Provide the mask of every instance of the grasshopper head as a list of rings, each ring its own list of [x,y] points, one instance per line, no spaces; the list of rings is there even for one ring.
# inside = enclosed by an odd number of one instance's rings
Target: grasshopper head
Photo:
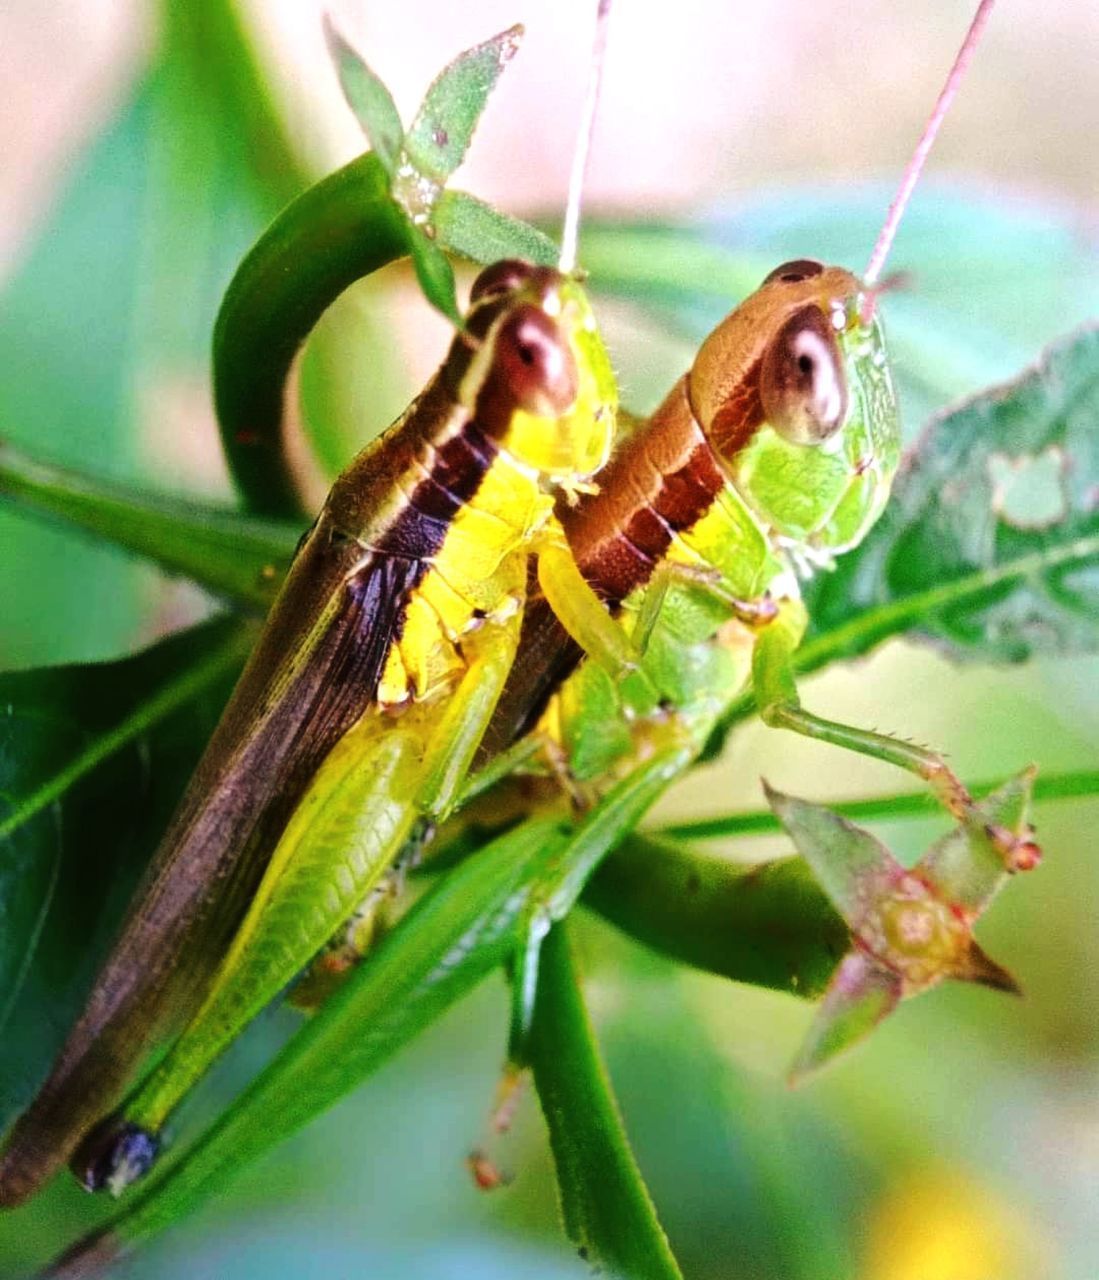
[[[878,316],[865,319],[866,290],[852,273],[803,259],[780,266],[706,340],[687,379],[690,404],[737,492],[762,522],[784,543],[826,556],[847,550],[861,541],[886,504],[900,453],[899,416]]]
[[[483,270],[473,287],[468,328],[479,345],[457,393],[500,446],[552,484],[568,488],[581,486],[605,464],[613,442],[618,397],[612,369],[585,293],[575,279],[552,268],[536,267],[521,261],[503,261]]]

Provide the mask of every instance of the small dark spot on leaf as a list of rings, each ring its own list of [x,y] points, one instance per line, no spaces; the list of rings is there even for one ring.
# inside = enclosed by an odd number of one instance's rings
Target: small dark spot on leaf
[[[234,438],[236,443],[241,446],[246,447],[256,445],[259,441],[259,436],[257,432],[247,429],[241,429],[236,432]]]
[[[449,139],[448,131],[443,128],[437,126],[433,132],[433,140],[436,146],[440,148],[447,146]]]
[[[690,894],[697,894],[701,888],[701,878],[697,871],[691,871],[688,876],[685,885],[686,891]]]

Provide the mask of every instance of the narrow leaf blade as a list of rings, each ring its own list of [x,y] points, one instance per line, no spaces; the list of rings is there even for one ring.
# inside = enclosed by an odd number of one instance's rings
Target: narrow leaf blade
[[[558,250],[553,241],[538,229],[495,209],[465,192],[444,190],[434,206],[432,221],[440,245],[461,256],[481,264],[487,264],[509,258],[520,258],[539,265],[552,266],[558,261]]]
[[[577,982],[563,923],[553,928],[543,943],[530,1049],[536,1086],[549,1129],[566,1232],[593,1269],[631,1280],[680,1280],[681,1276],[628,1142]]]
[[[213,592],[241,604],[265,609],[271,602],[293,554],[301,529],[296,525],[258,519],[224,508],[152,493],[39,461],[0,441],[0,493],[30,511],[53,517],[150,559],[169,572],[183,574]]]
[[[343,93],[372,147],[388,174],[392,177],[397,169],[404,130],[397,109],[387,87],[336,27],[329,13],[325,13],[323,19],[324,32],[329,52],[335,64]]]

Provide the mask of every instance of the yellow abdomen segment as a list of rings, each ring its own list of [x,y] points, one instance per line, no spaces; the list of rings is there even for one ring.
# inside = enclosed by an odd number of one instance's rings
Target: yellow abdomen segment
[[[526,590],[527,558],[535,533],[549,521],[553,500],[540,489],[536,476],[501,453],[488,470],[476,494],[455,514],[442,546],[409,599],[398,638],[389,650],[378,691],[379,704],[390,707],[431,699],[452,686],[466,668],[461,640],[487,618],[502,622],[518,614]]]

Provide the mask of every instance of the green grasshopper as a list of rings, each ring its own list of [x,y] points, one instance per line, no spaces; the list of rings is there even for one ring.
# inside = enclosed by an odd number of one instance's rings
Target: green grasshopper
[[[410,840],[452,808],[515,657],[532,555],[544,583],[571,564],[553,520],[555,489],[573,499],[608,459],[618,403],[610,363],[585,295],[571,273],[584,164],[574,168],[562,259],[557,270],[507,260],[486,268],[473,286],[470,310],[439,371],[402,417],[344,470],[301,544],[263,632],[152,863],[149,873],[84,1009],[41,1090],[10,1136],[0,1160],[0,1204],[20,1204],[68,1159],[89,1189],[135,1177],[156,1154],[148,1139],[177,1095],[330,940]],[[172,1046],[129,1105],[143,1123],[88,1132],[118,1105],[167,1044]],[[594,119],[596,79],[580,136],[581,158]]]
[[[534,727],[571,789],[590,805],[611,794],[619,804],[633,774],[643,779],[655,760],[664,759],[669,782],[695,760],[748,685],[763,722],[887,762],[923,778],[956,821],[977,840],[988,837],[1008,872],[1031,868],[1041,856],[1028,831],[994,826],[941,755],[897,738],[824,719],[801,706],[792,662],[808,623],[796,579],[859,544],[884,509],[900,457],[900,424],[877,302],[888,283],[878,283],[901,215],[989,13],[992,0],[982,1],[880,232],[864,276],[806,259],[781,264],[703,343],[693,364],[651,417],[627,436],[601,479],[600,490],[558,513],[580,574],[627,632],[638,658],[616,671],[583,658],[583,631],[576,621],[588,597],[572,608],[548,589],[527,608],[520,645],[532,657],[513,670],[482,749],[482,762]],[[521,1066],[533,1007],[540,940],[570,907],[592,866],[578,863],[531,913],[513,984],[512,1067]],[[967,976],[1003,988],[1006,980],[998,966],[974,960]]]

